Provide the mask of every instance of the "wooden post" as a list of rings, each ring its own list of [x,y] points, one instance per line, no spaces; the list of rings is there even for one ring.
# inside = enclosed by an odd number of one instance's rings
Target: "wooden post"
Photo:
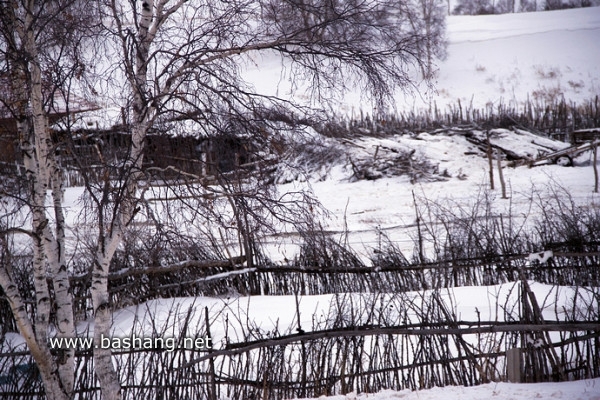
[[[506,375],[508,382],[516,383],[520,383],[522,381],[521,370],[522,372],[521,348],[511,348],[506,351]]]
[[[490,135],[488,130],[487,133],[487,154],[489,166],[490,186],[491,190],[495,189],[494,181],[493,166],[493,162],[492,149],[490,141]]]
[[[215,371],[214,358],[210,358],[209,361],[210,374],[209,378],[210,380],[209,384],[208,399],[211,400],[217,400],[216,380]],[[208,343],[212,343],[212,339],[210,331],[209,312],[207,307],[205,307],[206,331],[206,336],[209,341]],[[207,352],[212,353],[212,349],[210,347]]]
[[[506,187],[503,175],[502,166],[501,164],[500,151],[497,151],[496,157],[497,161],[497,165],[499,178],[501,186],[502,194],[502,199],[507,199],[506,192]]]
[[[423,248],[423,238],[421,230],[420,219],[420,214],[418,208],[418,207],[414,193],[413,189],[412,193],[416,216],[416,220],[418,237],[418,241],[419,261],[422,266],[425,262],[425,260]]]
[[[377,109],[375,108],[373,108],[372,123],[372,131],[374,134],[377,133],[377,125],[376,121]]]
[[[593,147],[593,167],[595,183],[594,188],[594,193],[598,193],[599,189],[599,181],[597,165],[597,154],[598,142],[595,142],[594,146]]]
[[[125,109],[124,107],[121,107],[121,113],[122,123],[124,130],[127,126],[127,118],[126,114]]]

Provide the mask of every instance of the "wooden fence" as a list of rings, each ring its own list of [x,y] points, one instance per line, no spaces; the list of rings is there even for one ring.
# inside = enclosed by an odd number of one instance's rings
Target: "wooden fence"
[[[574,304],[581,312],[577,318],[567,318],[556,308],[556,319],[544,318],[529,285],[531,278],[559,285],[569,285],[571,279],[584,283],[576,286],[599,286],[598,268],[600,252],[554,252],[551,265],[532,263],[527,255],[509,255],[494,259],[469,259],[373,268],[323,269],[303,266],[243,268],[239,263],[244,260],[182,263],[168,267],[111,274],[112,295],[118,298],[125,292],[144,290],[148,296],[205,294],[233,286],[253,294],[264,293],[268,286],[273,293],[322,293],[326,289],[338,292],[384,293],[397,291],[397,320],[382,322],[381,316],[362,320],[351,312],[346,319],[358,323],[346,324],[332,321],[296,332],[285,331],[265,333],[237,342],[225,341],[209,351],[156,349],[150,350],[114,351],[114,358],[120,374],[125,398],[234,399],[301,397],[356,392],[371,392],[389,388],[413,390],[446,385],[470,385],[507,380],[509,371],[512,379],[524,382],[538,382],[600,377],[600,320],[597,308]],[[489,321],[465,321],[458,319],[449,305],[433,290],[426,307],[417,309],[401,295],[407,291],[467,285],[491,284],[514,281],[520,293],[516,314],[500,315]],[[0,354],[0,394],[7,399],[23,399],[44,398],[41,382],[28,352]],[[77,351],[77,398],[100,399],[98,383],[93,373],[93,361],[89,348]],[[204,326],[197,327],[195,335],[205,337],[211,331],[207,314]],[[180,277],[193,267],[202,274],[183,283]],[[151,289],[140,282],[156,281],[161,283]],[[594,292],[593,304],[600,302],[600,292]],[[85,282],[85,277],[76,277],[73,282]],[[349,313],[341,308],[337,313]]]
[[[358,326],[290,334],[239,343],[230,343],[212,352],[150,350],[140,351],[114,351],[114,357],[122,382],[124,398],[189,399],[259,399],[275,399],[377,391],[385,389],[405,389],[418,390],[435,386],[456,385],[470,386],[489,382],[507,380],[507,355],[517,348],[519,380],[523,382],[537,382],[584,379],[600,377],[600,324],[596,322],[545,321],[537,323],[482,321],[453,321],[441,323],[424,323],[400,326]],[[44,399],[41,381],[27,352],[0,355],[0,392],[4,399]],[[93,372],[93,361],[91,351],[78,351],[76,357],[77,372],[76,398],[100,399],[100,389]],[[534,335],[542,337],[549,333],[559,334],[558,338],[552,342],[541,341],[539,345],[523,344],[520,337]],[[494,342],[494,347],[477,345],[483,339]]]

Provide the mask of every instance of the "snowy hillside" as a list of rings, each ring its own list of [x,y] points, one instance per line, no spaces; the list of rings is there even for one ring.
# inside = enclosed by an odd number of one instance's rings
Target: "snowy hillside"
[[[564,98],[568,102],[581,102],[593,98],[600,93],[600,25],[600,6],[557,11],[477,16],[447,16],[448,57],[437,65],[438,73],[431,87],[423,83],[410,92],[397,94],[395,108],[400,112],[427,109],[434,104],[441,110],[457,106],[458,99],[463,106],[484,109],[502,104],[521,105],[528,99],[539,104]],[[308,102],[309,95],[303,92],[297,81],[292,85],[289,67],[275,54],[257,56],[253,61],[242,66],[243,75],[260,93],[288,97],[301,104]],[[370,100],[362,93],[351,91],[334,100],[331,111],[338,115],[348,115],[356,117],[361,110],[371,114],[373,110]],[[120,122],[119,109],[91,112],[84,118],[83,125],[103,126],[107,127]]]
[[[447,16],[448,58],[438,64],[439,75],[434,79],[434,90],[429,90],[425,84],[418,87],[422,94],[397,94],[397,106],[399,111],[426,108],[435,102],[442,111],[448,105],[456,106],[458,99],[467,107],[471,102],[476,109],[503,104],[520,104],[528,99],[535,101],[558,100],[564,97],[568,101],[585,101],[600,93],[600,24],[600,7],[556,11],[480,16]],[[278,57],[257,59],[256,66],[248,66],[246,76],[263,93],[285,95],[290,89],[289,78]],[[369,101],[359,93],[349,93],[343,99],[339,99],[340,108],[335,111],[355,115],[360,109],[371,112]],[[302,101],[302,95],[298,94],[295,99]]]
[[[438,104],[451,103],[458,99],[467,105],[472,99],[475,107],[483,107],[490,103],[496,105],[500,103],[522,102],[529,98],[538,101],[564,98],[569,101],[584,101],[600,94],[600,7],[556,11],[482,16],[449,16],[447,22],[449,45],[447,59],[439,65],[439,77],[436,84],[439,96],[433,98]]]

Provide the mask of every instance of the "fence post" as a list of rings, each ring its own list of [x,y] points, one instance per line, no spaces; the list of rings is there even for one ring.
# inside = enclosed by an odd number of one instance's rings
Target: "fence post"
[[[502,195],[502,199],[506,199],[508,198],[506,194],[506,186],[503,175],[502,165],[501,161],[500,152],[501,151],[497,150],[496,153],[497,164],[499,180],[501,185]]]
[[[494,170],[493,163],[493,152],[490,140],[490,134],[489,129],[487,132],[486,130],[487,150],[487,154],[489,167],[490,187],[491,190],[495,190],[493,168]]]
[[[599,181],[598,177],[597,160],[597,152],[598,144],[596,141],[593,147],[593,161],[594,181],[594,193],[598,193]]]
[[[209,400],[216,400],[217,398],[216,381],[214,361],[214,358],[211,357],[209,360],[210,376],[209,388],[208,394]],[[208,307],[205,307],[206,330],[206,334],[208,339],[212,339],[210,331],[210,327],[209,314]],[[213,350],[209,347],[208,351],[210,354]],[[212,340],[208,342],[212,344]]]
[[[506,374],[508,382],[517,383],[521,383],[522,379],[521,373],[522,371],[522,363],[521,348],[511,348],[506,351]]]

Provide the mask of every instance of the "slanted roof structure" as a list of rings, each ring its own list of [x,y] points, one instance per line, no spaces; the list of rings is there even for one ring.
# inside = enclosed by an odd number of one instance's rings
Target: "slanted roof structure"
[[[48,103],[47,110],[50,124],[54,123],[60,119],[70,114],[76,114],[101,109],[98,105],[91,101],[75,95],[69,95],[67,100],[62,92],[56,91],[53,93],[48,89],[45,94]],[[9,79],[7,75],[0,75],[0,136],[4,136],[8,134],[16,132],[16,122],[9,108],[7,108],[7,104],[10,104],[11,90]]]
[[[20,159],[16,125],[16,121],[9,107],[11,95],[11,87],[8,76],[4,75],[0,75],[0,170],[8,165],[10,168]],[[62,93],[56,91],[50,98],[50,90],[46,90],[45,94],[48,100],[48,105],[47,109],[49,121],[51,125],[55,123],[60,119],[66,116],[100,109],[98,105],[93,102],[80,97],[71,95],[68,102]]]

